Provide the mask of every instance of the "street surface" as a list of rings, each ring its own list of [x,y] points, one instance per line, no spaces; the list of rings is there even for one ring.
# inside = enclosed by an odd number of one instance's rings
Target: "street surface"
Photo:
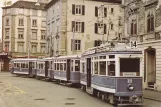
[[[50,82],[46,82],[46,81],[29,78],[28,78],[13,76],[9,73],[4,73],[0,72],[0,107],[70,107],[113,107],[113,106],[96,98],[92,97],[78,89],[72,88],[67,87]],[[161,102],[158,102],[150,100],[144,100],[144,107],[161,107]]]

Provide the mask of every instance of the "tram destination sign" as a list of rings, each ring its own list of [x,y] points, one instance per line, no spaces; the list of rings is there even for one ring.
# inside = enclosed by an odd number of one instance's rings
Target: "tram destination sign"
[[[97,51],[95,50],[89,50],[91,51],[87,51],[82,55],[86,55],[93,54]]]
[[[136,76],[136,72],[123,72],[123,76]]]

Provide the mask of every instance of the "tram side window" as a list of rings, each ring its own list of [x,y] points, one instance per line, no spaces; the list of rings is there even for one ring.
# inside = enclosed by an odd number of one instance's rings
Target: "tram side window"
[[[63,71],[63,63],[60,63],[60,71]]]
[[[71,71],[73,71],[73,60],[71,60]]]
[[[34,68],[34,62],[32,62],[32,68]]]
[[[26,63],[25,65],[25,63],[21,63],[21,68],[25,68]]]
[[[21,67],[20,66],[20,63],[17,63],[17,68]]]
[[[54,67],[56,71],[57,70],[57,66],[56,68],[57,63],[54,63]]]
[[[80,71],[80,60],[75,60],[75,71]]]
[[[16,68],[17,67],[17,63],[14,63],[14,67]]]
[[[82,71],[84,74],[85,70],[85,63],[82,63]]]
[[[41,64],[41,69],[43,69],[43,64]]]
[[[28,64],[27,62],[25,68],[28,68]]]
[[[94,62],[94,74],[98,74],[98,62]]]
[[[66,71],[66,63],[64,63],[64,71]]]
[[[100,75],[106,75],[106,61],[100,61],[99,64],[100,71]]]
[[[108,75],[111,76],[115,76],[115,61],[112,61],[108,62]]]
[[[57,64],[57,68],[58,72],[60,69],[59,68],[60,64],[58,62]]]

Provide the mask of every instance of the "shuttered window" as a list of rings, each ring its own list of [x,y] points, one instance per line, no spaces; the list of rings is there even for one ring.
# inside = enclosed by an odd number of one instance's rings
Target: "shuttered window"
[[[85,15],[85,5],[78,5],[72,4],[72,14],[75,15]]]
[[[72,28],[71,28],[73,32],[84,33],[84,32],[85,28],[84,30],[85,23],[84,22],[80,22],[72,21]]]
[[[95,27],[94,25],[95,28],[94,29],[96,34],[106,34],[107,33],[106,29],[107,31],[107,27],[106,24],[95,23]]]

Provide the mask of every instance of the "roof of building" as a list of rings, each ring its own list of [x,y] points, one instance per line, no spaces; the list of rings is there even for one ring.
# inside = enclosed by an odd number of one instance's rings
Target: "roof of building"
[[[38,2],[23,1],[18,1],[16,2],[10,6],[4,7],[2,7],[2,9],[13,8],[19,8],[30,9],[39,10],[43,10],[46,8],[44,8],[47,3],[38,3],[41,5],[34,5]]]
[[[90,0],[93,1],[104,2],[117,3],[121,4],[121,0]],[[45,9],[47,9],[58,0],[51,0],[45,7]]]

